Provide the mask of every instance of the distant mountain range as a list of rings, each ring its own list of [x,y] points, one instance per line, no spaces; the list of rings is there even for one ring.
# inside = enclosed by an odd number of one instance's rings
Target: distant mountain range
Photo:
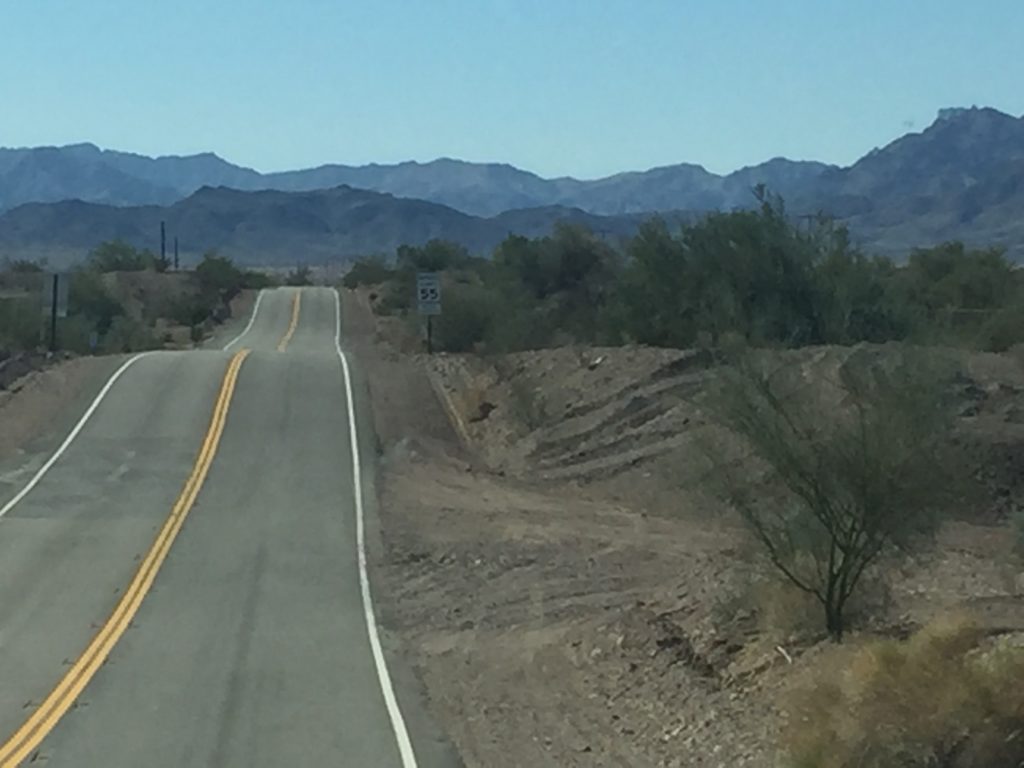
[[[942,110],[934,125],[871,152],[849,168],[779,158],[720,177],[697,165],[682,164],[588,181],[566,178],[546,179],[505,164],[482,164],[442,159],[427,163],[358,166],[328,165],[313,169],[267,174],[234,165],[212,154],[154,158],[106,150],[87,144],[58,148],[0,149],[0,220],[0,253],[85,249],[112,233],[151,244],[158,221],[165,218],[192,251],[216,246],[246,254],[252,259],[309,259],[391,249],[394,245],[443,235],[482,251],[511,231],[537,235],[561,217],[583,221],[611,235],[630,232],[644,213],[671,211],[695,212],[751,206],[751,187],[761,182],[785,198],[791,212],[802,214],[823,210],[845,220],[859,239],[873,250],[899,255],[914,246],[955,238],[978,244],[1001,244],[1024,261],[1024,120],[987,108]]]
[[[570,178],[547,179],[509,165],[474,163],[451,159],[366,166],[327,165],[312,169],[265,174],[232,164],[211,153],[182,157],[148,157],[98,148],[90,143],[56,148],[0,149],[0,212],[28,202],[59,202],[72,199],[112,205],[169,205],[205,187],[226,187],[243,191],[276,190],[290,192],[302,192],[346,186],[439,203],[476,216],[493,216],[510,210],[551,206],[573,207],[602,215],[682,209],[703,210],[749,205],[751,185],[762,181],[781,194],[795,193],[833,167],[821,163],[789,161],[781,158],[725,176],[714,175],[698,165],[683,164],[639,172],[623,173],[589,182]]]
[[[169,234],[178,233],[184,262],[196,261],[204,251],[214,249],[245,264],[274,265],[325,262],[372,253],[392,253],[400,244],[421,244],[435,237],[457,241],[478,253],[488,252],[511,232],[533,237],[549,233],[558,220],[583,224],[608,240],[631,234],[643,216],[603,217],[559,206],[509,211],[494,217],[478,217],[435,203],[345,187],[305,192],[258,191],[245,192],[223,187],[205,187],[187,198],[168,206],[117,206],[75,201],[24,204],[0,216],[0,257],[46,259],[53,264],[73,263],[98,243],[118,238],[158,252],[160,222],[165,221]]]

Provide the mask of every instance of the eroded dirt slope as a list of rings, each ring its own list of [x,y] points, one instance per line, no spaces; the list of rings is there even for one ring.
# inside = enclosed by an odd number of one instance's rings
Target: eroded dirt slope
[[[697,450],[705,425],[696,396],[707,382],[698,354],[671,350],[566,348],[484,359],[471,356],[418,356],[396,352],[365,307],[349,295],[345,323],[369,378],[381,447],[381,516],[384,551],[375,576],[382,581],[384,622],[406,642],[429,693],[436,717],[446,725],[468,766],[774,766],[779,695],[800,672],[818,663],[819,639],[806,631],[807,611],[765,577],[737,520],[700,490]],[[969,361],[961,428],[974,433],[991,460],[986,497],[968,520],[947,525],[932,549],[903,564],[867,606],[885,631],[903,631],[946,609],[967,606],[995,628],[1024,627],[1023,583],[1012,564],[1004,515],[1019,502],[1020,419],[1024,378],[1015,359],[976,355]],[[830,366],[847,351],[823,349],[802,352],[801,365]]]

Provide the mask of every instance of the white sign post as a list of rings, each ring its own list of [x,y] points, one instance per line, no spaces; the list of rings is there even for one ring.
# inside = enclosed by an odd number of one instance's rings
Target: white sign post
[[[432,317],[441,314],[441,283],[440,274],[435,272],[418,272],[417,277],[417,301],[418,313],[427,318],[427,354],[432,353]]]

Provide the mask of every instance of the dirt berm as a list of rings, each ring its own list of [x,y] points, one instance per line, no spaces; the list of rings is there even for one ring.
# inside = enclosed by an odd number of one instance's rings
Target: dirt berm
[[[818,660],[822,643],[803,604],[761,570],[739,522],[701,490],[695,444],[707,427],[695,399],[707,378],[697,353],[629,347],[611,349],[563,348],[491,358],[417,355],[397,351],[391,321],[374,317],[361,297],[350,293],[345,300],[345,326],[352,348],[368,376],[382,455],[379,478],[383,555],[375,566],[385,623],[408,647],[434,710],[469,766],[775,766],[780,692]],[[946,525],[933,548],[900,565],[897,576],[874,585],[868,630],[901,633],[950,608],[964,609],[1001,630],[1024,627],[1023,581],[1013,567],[1005,513],[1021,501],[1020,457],[1024,454],[1024,373],[1011,357],[972,355],[961,427],[978,435],[992,468],[984,479],[990,492],[969,517]],[[809,367],[834,365],[848,350],[803,350],[795,360]]]

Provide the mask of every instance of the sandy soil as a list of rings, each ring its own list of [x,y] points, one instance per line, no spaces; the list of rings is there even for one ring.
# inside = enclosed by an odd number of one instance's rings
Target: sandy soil
[[[384,622],[403,639],[429,692],[434,715],[445,725],[468,766],[774,766],[781,691],[822,656],[807,606],[767,577],[735,519],[700,492],[694,446],[703,427],[698,401],[703,368],[694,353],[644,349],[560,349],[489,359],[398,354],[386,342],[393,330],[376,326],[365,305],[348,299],[345,325],[370,384],[382,455],[380,480],[383,557],[377,565]],[[1024,582],[1012,556],[1004,514],[1020,503],[1021,427],[1016,415],[1024,402],[1024,374],[1015,361],[998,355],[971,358],[962,430],[974,433],[991,466],[977,510],[945,527],[933,547],[888,570],[869,593],[872,621],[859,629],[902,633],[947,609],[966,611],[995,631],[1024,630]],[[813,350],[803,354],[809,365],[825,364],[843,351]]]
[[[83,392],[105,367],[105,361],[99,358],[83,357],[50,361],[40,360],[39,367],[14,381],[0,391],[0,460],[10,457],[31,440],[53,428],[62,414],[62,410]]]

